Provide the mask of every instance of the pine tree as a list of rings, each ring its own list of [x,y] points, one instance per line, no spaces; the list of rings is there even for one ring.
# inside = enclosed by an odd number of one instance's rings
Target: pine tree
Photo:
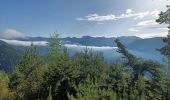
[[[45,73],[44,78],[45,80],[44,85],[45,89],[49,86],[51,86],[51,94],[53,99],[58,99],[60,100],[65,99],[63,100],[67,99],[67,91],[71,91],[72,89],[72,85],[74,81],[78,76],[76,72],[77,69],[75,65],[74,67],[72,64],[73,63],[69,56],[68,49],[63,46],[58,37],[58,35],[53,35],[55,36],[51,38],[54,40],[49,43],[49,47],[48,52],[49,52],[47,56],[48,60],[47,58],[48,71]],[[44,90],[44,92],[46,91],[48,90]],[[48,93],[45,94],[48,95]]]
[[[14,96],[12,92],[10,91],[8,87],[9,81],[8,75],[4,72],[2,71],[0,71],[0,100],[6,100],[13,99],[13,95]]]
[[[155,21],[161,24],[164,23],[169,24],[168,29],[169,29],[167,37],[163,39],[163,41],[165,44],[165,46],[160,49],[159,48],[160,53],[166,57],[167,58],[167,62],[168,66],[167,65],[168,69],[167,72],[170,73],[170,8],[165,12],[161,12],[159,15],[159,19],[158,19]]]
[[[138,90],[134,92],[134,93],[139,96],[136,97],[141,98],[145,98],[145,94],[147,94],[146,96],[149,98],[157,98],[157,96],[159,97],[160,93],[159,88],[160,90],[160,85],[159,85],[161,81],[160,81],[162,73],[162,70],[163,66],[155,61],[147,60],[140,59],[135,56],[129,52],[125,46],[118,40],[118,39],[114,41],[117,43],[118,48],[118,52],[122,54],[125,59],[124,66],[124,70],[128,70],[130,69],[132,73],[131,75],[132,79],[131,83],[130,83],[132,87],[128,87],[130,88]],[[147,76],[146,73],[150,75],[151,76]],[[150,92],[152,93],[147,93]],[[133,97],[136,95],[132,96]]]
[[[88,76],[88,78],[83,82],[79,84],[77,85],[79,86],[75,86],[75,88],[77,92],[76,96],[74,96],[68,93],[68,98],[71,100],[116,100],[116,95],[114,91],[113,93],[113,90],[109,88],[105,88],[107,89],[101,87],[99,83],[98,84],[97,80],[94,80],[90,78],[90,76]]]
[[[166,57],[167,65],[166,63],[165,73],[162,77],[162,84],[161,82],[162,90],[162,99],[169,100],[170,98],[170,77],[169,79],[170,75],[170,8],[167,8],[169,9],[165,12],[161,12],[159,15],[159,19],[158,19],[155,21],[161,24],[164,23],[169,24],[168,29],[169,29],[167,37],[163,39],[163,41],[165,44],[165,46],[160,49],[158,49],[162,55],[164,55]],[[168,5],[167,7],[169,7]]]
[[[118,48],[118,52],[122,54],[123,55],[123,59],[124,57],[126,61],[127,59],[127,65],[131,66],[132,68],[136,62],[137,64],[137,58],[127,50],[127,48],[118,40],[120,39],[116,39],[115,42],[116,43]]]
[[[41,88],[41,83],[43,82],[43,78],[42,76],[44,72],[46,69],[43,63],[43,62],[40,57],[37,53],[36,48],[31,45],[31,46],[25,53],[22,59],[16,66],[16,67],[15,71],[11,74],[10,79],[10,87],[12,90],[16,90],[17,93],[19,98],[27,100],[33,99],[37,99],[41,96],[40,92]]]

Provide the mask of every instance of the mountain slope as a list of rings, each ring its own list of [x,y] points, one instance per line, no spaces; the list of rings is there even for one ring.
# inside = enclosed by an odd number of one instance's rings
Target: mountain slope
[[[0,41],[0,45],[7,45],[7,43],[1,40]]]
[[[137,41],[139,41],[143,39],[135,36],[120,36],[122,37],[118,37],[118,38],[122,44],[123,42],[124,45],[128,45]]]
[[[130,49],[141,51],[143,51],[150,52],[154,50],[154,52],[156,48],[160,48],[163,47],[164,43],[163,42],[163,38],[159,37],[154,37],[156,38],[151,38],[138,40],[131,43],[126,46]]]
[[[100,37],[96,37],[84,36],[80,38],[73,37],[73,38],[68,37],[66,38],[61,38],[61,42],[62,41],[67,44],[77,44],[87,46],[101,46],[99,47],[104,46],[114,46],[115,45],[114,40],[117,38],[111,37],[112,38]]]
[[[21,60],[22,54],[22,53],[13,48],[8,45],[2,44],[0,44],[0,69],[5,71],[8,72],[12,71],[14,69],[14,65],[18,62],[19,62],[20,58]]]
[[[162,55],[155,49],[158,49],[164,46],[164,44],[162,39],[164,38],[160,37],[156,37],[154,38],[150,38],[138,40],[131,43],[127,45],[127,48],[136,55],[144,58],[154,59],[158,61],[162,61]]]
[[[87,46],[100,46],[98,47],[106,46],[110,46],[112,47],[117,45],[114,43],[114,39],[115,41],[116,37],[108,37],[110,38],[104,37],[94,37],[88,36],[84,36],[80,38],[75,37],[71,37],[61,38],[59,39],[65,44],[75,44]],[[120,36],[122,37],[117,37],[122,43],[126,45],[138,40],[141,40],[141,38],[134,36]],[[20,38],[15,40],[26,41],[44,41],[51,42],[52,39],[51,38],[41,37],[29,37],[25,38]]]
[[[94,47],[93,49],[97,48],[95,49],[98,51],[103,52],[105,58],[109,58],[112,59],[115,57],[116,53],[115,52],[114,53],[115,49],[110,49],[111,48],[116,47],[116,44],[114,43],[115,37],[109,37],[111,38],[103,37],[98,37],[84,36],[80,38],[74,37],[60,38],[63,43],[68,45],[67,46],[70,53],[73,54],[78,51],[83,50],[81,46],[84,46],[84,48],[87,46],[92,46],[88,48]],[[128,49],[130,51],[137,56],[140,57],[148,59],[152,59],[154,60],[161,61],[162,59],[162,58],[159,52],[155,50],[157,49],[155,48],[160,48],[164,46],[164,44],[162,40],[164,38],[160,37],[150,38],[144,39],[134,36],[121,36],[123,37],[118,37],[119,39]],[[28,42],[35,41],[45,41],[50,42],[51,40],[51,38],[41,37],[27,37],[29,38],[16,39],[21,42],[24,41],[30,41]],[[10,41],[9,45],[12,47],[19,50],[24,51],[29,46],[14,45],[16,44],[10,44],[11,43]],[[36,46],[40,54],[43,55],[45,54],[47,50],[47,46]],[[108,49],[109,48],[109,51]]]

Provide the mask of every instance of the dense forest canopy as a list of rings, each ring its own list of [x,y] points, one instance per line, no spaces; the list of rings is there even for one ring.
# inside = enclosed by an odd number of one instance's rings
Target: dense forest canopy
[[[157,49],[165,58],[164,64],[160,64],[160,63],[156,61],[139,58],[130,52],[122,42],[118,39],[114,40],[117,46],[117,50],[122,56],[121,61],[115,61],[109,64],[103,57],[102,53],[97,53],[87,47],[84,51],[78,52],[71,57],[68,50],[59,39],[59,35],[55,34],[52,35],[52,41],[48,45],[48,49],[45,56],[41,56],[32,42],[31,46],[23,53],[21,53],[14,49],[9,47],[3,43],[2,48],[0,48],[0,56],[3,56],[3,54],[7,54],[6,58],[0,60],[4,60],[4,63],[9,63],[7,67],[3,63],[3,68],[0,69],[0,100],[170,100],[170,30],[167,37],[163,39],[165,46]],[[170,21],[169,13],[162,12],[158,15],[161,16],[156,21],[160,23],[166,23]],[[15,65],[11,72],[7,72],[12,68],[10,66],[13,61]],[[10,62],[6,62],[9,60]],[[1,70],[5,68],[5,70]],[[17,63],[15,62],[20,61]]]
[[[54,34],[52,42],[48,46],[48,51],[45,57],[40,56],[37,51],[35,46],[31,45],[29,49],[27,49],[23,55],[22,59],[15,67],[14,71],[8,74],[2,71],[0,73],[0,99],[5,100],[9,100],[13,99],[20,100],[31,100],[29,99],[36,100],[38,99],[43,100],[105,100],[150,100],[154,99],[162,100],[169,100],[169,87],[170,83],[169,74],[165,74],[165,66],[154,61],[141,59],[130,53],[126,48],[119,40],[120,39],[115,40],[118,48],[118,52],[123,55],[122,61],[110,63],[107,63],[101,53],[96,53],[91,49],[86,48],[84,51],[77,53],[73,56],[70,56],[66,47],[64,47],[58,38],[58,35]]]

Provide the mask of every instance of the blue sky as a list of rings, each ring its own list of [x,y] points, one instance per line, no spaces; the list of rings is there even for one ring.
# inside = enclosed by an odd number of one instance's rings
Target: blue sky
[[[165,36],[167,32],[165,25],[160,25],[154,22],[157,17],[159,11],[166,11],[166,4],[170,4],[170,0],[0,0],[0,38],[24,37],[25,36],[48,36],[57,30],[61,37],[73,36],[78,37],[85,36],[83,35],[98,36],[112,37],[119,36],[130,36],[134,35],[135,36],[144,37]]]

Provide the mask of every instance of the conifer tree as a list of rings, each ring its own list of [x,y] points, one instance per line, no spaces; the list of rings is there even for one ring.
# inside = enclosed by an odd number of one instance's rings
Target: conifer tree
[[[72,66],[72,61],[69,56],[68,49],[63,46],[58,37],[58,35],[53,34],[55,35],[51,38],[54,40],[49,43],[49,48],[48,52],[49,52],[47,56],[48,60],[47,64],[48,66],[48,71],[45,73],[44,78],[45,79],[44,86],[46,87],[45,89],[49,86],[51,86],[51,94],[53,99],[57,99],[61,100],[63,99],[67,99],[67,91],[71,91],[72,89],[72,85],[74,81],[77,77],[78,76],[76,72],[76,66]],[[44,90],[44,92],[46,91],[48,90]],[[48,93],[45,94],[48,95]]]
[[[41,89],[41,83],[43,82],[43,78],[42,76],[45,70],[45,68],[43,62],[40,57],[37,53],[36,48],[31,45],[31,46],[25,53],[22,59],[16,66],[16,67],[15,71],[11,74],[10,79],[10,87],[12,90],[16,90],[18,97],[21,97],[19,98],[27,100],[34,99],[39,99],[39,98],[41,95],[40,91]]]
[[[8,75],[4,72],[2,71],[0,71],[0,100],[6,100],[13,99],[13,95],[14,96],[12,92],[10,91],[8,87],[9,81]]]
[[[169,30],[168,29],[168,34],[166,38],[163,39],[163,41],[165,44],[165,46],[160,49],[159,48],[160,53],[166,57],[166,64],[167,62],[165,70],[166,75],[165,73],[162,77],[163,78],[162,81],[162,85],[161,83],[162,89],[162,98],[166,100],[170,99],[170,95],[169,97],[170,93],[170,10],[169,6],[167,6],[168,8],[169,9],[165,12],[161,12],[159,15],[159,19],[158,19],[155,21],[161,24],[163,23],[168,24],[169,24],[168,28]]]
[[[116,96],[115,92],[112,92],[114,91],[110,89],[112,88],[102,88],[98,82],[96,81],[98,80],[94,80],[90,78],[90,76],[88,76],[88,78],[83,82],[79,84],[77,85],[79,86],[75,86],[77,92],[76,96],[70,95],[68,92],[68,98],[71,100],[116,100]]]
[[[168,73],[170,73],[170,8],[165,12],[161,12],[159,15],[159,19],[158,19],[155,21],[161,24],[164,23],[169,24],[168,28],[169,30],[168,29],[168,34],[166,38],[163,39],[163,41],[165,44],[165,46],[160,49],[159,48],[160,53],[166,57],[167,58],[167,62],[168,66],[167,64],[168,71],[167,69]]]
[[[123,45],[118,39],[114,41],[117,43],[118,48],[118,52],[120,52],[123,56],[123,58],[125,58],[124,70],[125,69],[127,70],[132,69],[132,73],[131,75],[132,79],[131,83],[130,83],[132,87],[128,87],[137,90],[137,91],[133,92],[136,94],[141,98],[141,97],[143,98],[147,97],[146,96],[145,97],[146,93],[148,98],[156,98],[156,96],[160,95],[160,90],[159,92],[160,86],[161,85],[159,85],[161,81],[160,81],[162,73],[162,65],[154,61],[149,60],[145,60],[137,58],[137,57],[130,53],[124,45]],[[150,76],[145,77],[146,75],[147,72]],[[130,92],[133,93],[132,91]],[[151,93],[148,93],[149,92]]]

